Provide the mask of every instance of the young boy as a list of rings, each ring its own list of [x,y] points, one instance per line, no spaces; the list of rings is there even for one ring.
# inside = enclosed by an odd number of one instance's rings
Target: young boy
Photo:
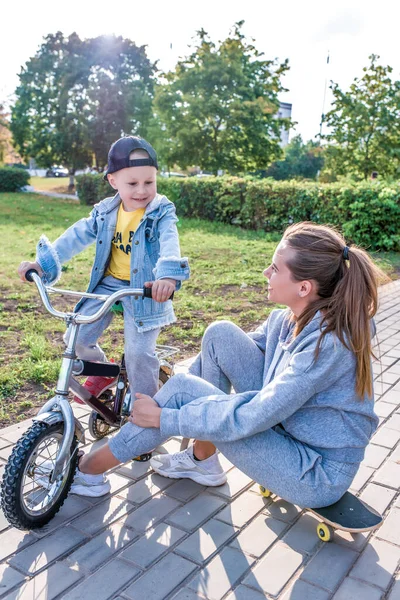
[[[159,364],[155,352],[156,341],[162,326],[170,324],[176,320],[171,302],[168,298],[175,289],[179,289],[182,281],[189,278],[188,258],[180,258],[179,240],[176,225],[177,219],[174,205],[164,196],[157,194],[156,177],[158,167],[156,153],[150,144],[142,138],[130,136],[121,138],[112,145],[108,157],[108,167],[105,177],[117,192],[115,196],[104,200],[95,205],[89,217],[82,219],[70,227],[52,244],[43,235],[38,243],[36,262],[22,262],[17,270],[23,281],[28,269],[36,269],[47,284],[55,283],[60,277],[62,264],[95,242],[96,250],[88,291],[97,294],[110,294],[124,287],[152,287],[152,299],[131,296],[122,299],[124,317],[125,359],[132,397],[139,392],[153,396],[158,389]],[[94,361],[106,361],[106,356],[96,342],[113,317],[109,312],[103,319],[80,327],[76,348],[78,358]],[[94,396],[98,396],[114,382],[112,378],[91,376],[84,384]],[[94,299],[82,299],[75,309],[86,315],[95,313],[103,303]]]

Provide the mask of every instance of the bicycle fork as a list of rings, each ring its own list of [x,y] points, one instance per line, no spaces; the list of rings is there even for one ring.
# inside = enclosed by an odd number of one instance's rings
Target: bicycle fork
[[[70,325],[71,329],[67,346],[63,355],[61,367],[57,383],[56,392],[55,396],[47,401],[32,420],[44,422],[50,425],[60,421],[64,422],[64,432],[61,447],[56,458],[54,468],[49,482],[53,483],[69,463],[70,459],[70,451],[75,433],[79,442],[85,443],[85,435],[84,428],[75,417],[71,406],[68,400],[68,394],[74,361],[76,357],[75,353],[75,349],[79,326],[71,320],[68,324]]]

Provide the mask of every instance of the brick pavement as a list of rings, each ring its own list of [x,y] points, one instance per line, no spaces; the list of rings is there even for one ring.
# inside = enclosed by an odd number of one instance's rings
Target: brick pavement
[[[266,598],[284,600],[400,600],[400,317],[400,280],[382,287],[380,309],[377,320],[381,361],[374,363],[375,386],[380,424],[351,489],[386,516],[382,527],[374,533],[354,535],[336,532],[332,543],[325,544],[316,537],[316,520],[314,516],[276,497],[265,499],[259,495],[257,485],[222,457],[223,463],[228,472],[228,483],[218,488],[206,488],[188,480],[169,480],[152,473],[147,463],[132,462],[115,469],[111,475],[112,491],[110,496],[95,500],[70,495],[57,517],[43,530],[25,533],[9,527],[0,513],[0,598],[30,600],[77,599],[82,597],[99,600],[261,600]],[[0,431],[0,475],[13,445],[30,423],[24,422]],[[172,438],[161,450],[172,451],[179,449],[179,439]],[[87,423],[88,413],[85,408],[75,407],[83,423]]]

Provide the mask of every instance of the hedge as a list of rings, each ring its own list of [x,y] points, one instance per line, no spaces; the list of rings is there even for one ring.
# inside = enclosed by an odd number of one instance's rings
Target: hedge
[[[29,172],[20,168],[5,167],[0,169],[0,192],[17,192],[23,187],[28,184],[30,177]]]
[[[178,215],[234,224],[249,229],[261,229],[268,232],[282,232],[290,223],[306,220],[333,225],[341,229],[348,242],[355,243],[371,250],[400,250],[400,184],[387,185],[383,182],[369,182],[353,184],[342,183],[320,184],[312,182],[275,181],[269,179],[259,180],[232,177],[182,178],[160,178],[158,180],[158,190],[176,204]],[[82,203],[92,204],[114,193],[113,189],[97,175],[78,176],[78,194]]]

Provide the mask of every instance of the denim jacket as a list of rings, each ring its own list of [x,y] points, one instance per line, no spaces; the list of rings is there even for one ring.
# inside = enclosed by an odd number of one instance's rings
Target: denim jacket
[[[176,280],[176,288],[179,289],[182,281],[188,279],[190,274],[188,259],[180,257],[179,237],[176,226],[177,218],[174,204],[158,193],[148,205],[132,240],[130,286],[141,289],[146,281],[171,278]],[[117,219],[118,210],[121,200],[118,192],[114,197],[105,199],[94,206],[89,217],[81,219],[65,231],[52,245],[44,235],[39,240],[36,259],[44,272],[43,279],[46,284],[54,284],[59,280],[61,273],[61,265],[93,243],[97,243],[94,262],[87,291],[92,293],[103,278],[110,259],[112,239],[114,235]],[[176,320],[171,300],[160,304],[148,298],[132,297],[136,325],[139,331],[145,331],[170,324]],[[74,309],[79,310],[85,300],[83,298]]]

